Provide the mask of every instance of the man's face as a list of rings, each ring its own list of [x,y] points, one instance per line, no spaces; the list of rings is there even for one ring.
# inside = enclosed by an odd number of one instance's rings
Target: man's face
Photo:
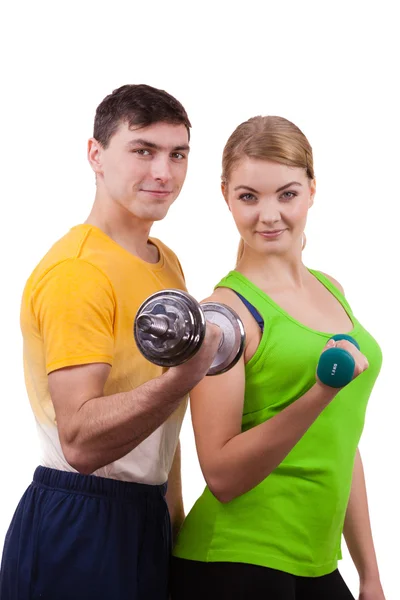
[[[95,140],[89,140],[89,160],[97,176],[97,194],[113,205],[117,204],[126,216],[130,215],[145,221],[157,221],[163,219],[182,188],[186,176],[189,150],[187,128],[182,124],[177,125],[161,122],[145,127],[133,129],[125,122],[120,124],[117,130],[110,140],[108,147],[104,148]]]

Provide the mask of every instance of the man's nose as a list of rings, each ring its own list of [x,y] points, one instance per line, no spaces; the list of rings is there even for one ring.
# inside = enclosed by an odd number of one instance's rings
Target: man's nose
[[[165,183],[171,179],[171,168],[169,158],[164,156],[160,156],[152,161],[152,175],[154,179],[159,181]]]

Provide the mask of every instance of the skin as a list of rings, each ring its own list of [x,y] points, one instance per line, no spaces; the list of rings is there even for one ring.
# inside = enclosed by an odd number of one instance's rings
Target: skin
[[[166,217],[169,209],[180,193],[187,173],[189,149],[187,131],[185,125],[174,125],[162,122],[134,130],[130,129],[127,123],[121,123],[106,148],[93,138],[88,141],[88,159],[92,168],[96,175],[96,195],[92,210],[86,222],[98,226],[127,250],[149,262],[157,262],[158,258],[155,247],[148,243],[149,233],[153,223]]]
[[[296,320],[313,329],[334,333],[350,332],[352,328],[352,322],[342,306],[333,296],[303,265],[301,255],[303,234],[309,209],[313,205],[316,188],[315,181],[308,178],[304,169],[290,167],[269,161],[245,158],[237,164],[222,188],[223,195],[244,243],[244,252],[236,268],[259,287]],[[220,301],[230,306],[241,316],[246,332],[246,347],[241,359],[233,369],[217,377],[204,379],[191,393],[191,411],[200,465],[210,490],[222,502],[228,502],[256,486],[278,466],[340,390],[327,387],[319,379],[307,393],[271,419],[245,432],[241,431],[242,412],[245,384],[245,365],[255,353],[261,338],[260,329],[244,305],[232,290],[219,287],[207,301]],[[345,536],[360,576],[360,600],[384,600],[370,529],[364,479],[361,475],[361,457],[355,461],[352,491],[346,518]],[[350,343],[344,340],[337,342],[330,341],[323,350],[333,346],[344,348],[354,356],[356,365],[354,378],[368,368],[367,358]],[[339,287],[338,282],[330,278]]]
[[[220,338],[220,329],[210,325],[200,351],[192,359],[183,365],[169,369],[165,374],[131,391],[104,396],[104,388],[111,369],[110,365],[101,363],[89,364],[56,370],[48,375],[49,389],[54,406],[62,449],[68,463],[80,473],[88,474],[124,456],[144,440],[172,414],[186,395],[206,374],[216,353]],[[189,148],[186,126],[160,122],[147,127],[132,129],[125,123],[121,123],[106,148],[93,138],[88,142],[88,160],[96,176],[96,194],[92,209],[86,222],[100,228],[116,242],[134,255],[150,263],[159,262],[158,250],[148,239],[153,222],[163,219],[182,188],[186,176]],[[183,507],[180,478],[180,450],[178,446],[171,472],[170,488],[168,499],[174,530],[178,528],[183,518]]]

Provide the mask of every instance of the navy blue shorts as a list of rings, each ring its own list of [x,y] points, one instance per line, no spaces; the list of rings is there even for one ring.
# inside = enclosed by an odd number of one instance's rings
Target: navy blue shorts
[[[20,501],[5,539],[0,578],[0,599],[6,600],[168,600],[168,574],[171,540],[169,512],[165,499],[166,485],[150,485],[131,483],[38,467],[35,472],[33,481]]]

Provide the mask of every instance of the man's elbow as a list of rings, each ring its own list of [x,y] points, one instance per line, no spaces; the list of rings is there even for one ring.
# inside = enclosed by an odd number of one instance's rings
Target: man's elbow
[[[81,449],[69,444],[63,444],[62,448],[63,450],[64,456],[68,464],[75,470],[79,473],[83,475],[89,475],[93,473],[98,467],[97,465],[94,465],[92,461],[88,460],[87,452],[83,452]]]

